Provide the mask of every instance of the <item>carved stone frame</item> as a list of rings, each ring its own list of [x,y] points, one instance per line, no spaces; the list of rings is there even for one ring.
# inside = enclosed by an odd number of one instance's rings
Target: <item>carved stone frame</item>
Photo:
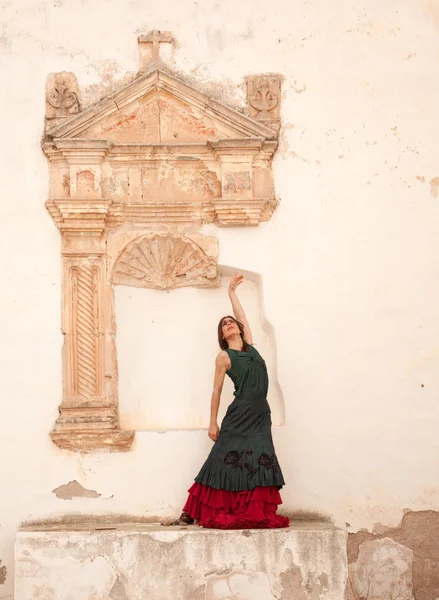
[[[131,448],[135,432],[121,430],[119,426],[113,283],[165,289],[182,285],[216,286],[219,281],[217,270],[217,240],[192,233],[203,224],[211,222],[221,226],[255,225],[269,219],[277,203],[274,194],[271,167],[272,158],[277,147],[277,131],[267,126],[267,110],[263,114],[263,123],[223,105],[175,77],[161,65],[155,65],[111,97],[79,113],[79,90],[67,91],[67,98],[76,98],[75,113],[67,116],[65,105],[58,115],[52,101],[42,148],[49,160],[51,183],[47,208],[60,231],[63,274],[62,331],[64,335],[63,356],[63,395],[52,439],[61,448],[77,451],[125,451]],[[198,118],[207,116],[224,137],[187,142],[144,143],[140,135],[137,141],[128,143],[105,137],[103,124],[113,123],[116,111],[135,116],[139,101],[164,92]],[[210,185],[213,178],[219,182],[210,197],[197,196],[197,187],[191,200],[177,190],[171,201],[156,196],[156,190],[144,189],[141,197],[112,193],[106,182],[111,180],[116,188],[124,189],[126,177],[138,177],[137,169],[156,169],[158,164],[181,170],[190,179],[193,167],[202,165],[202,170],[197,171],[197,180]],[[187,244],[185,264],[169,267],[169,260],[156,259],[153,276],[149,272],[140,253],[172,254],[174,245],[179,256]],[[108,254],[108,246],[115,230],[125,232],[128,243],[117,249],[117,258]],[[129,256],[128,266],[121,270],[116,265],[121,256]],[[61,82],[76,81],[72,75]],[[57,95],[61,88],[55,77]],[[157,249],[149,250],[152,239]]]

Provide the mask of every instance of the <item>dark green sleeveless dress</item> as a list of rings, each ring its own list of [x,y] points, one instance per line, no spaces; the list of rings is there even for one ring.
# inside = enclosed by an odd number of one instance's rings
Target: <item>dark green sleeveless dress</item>
[[[269,381],[265,362],[259,353],[252,345],[247,352],[228,349],[226,351],[230,358],[231,366],[227,373],[235,385],[234,400],[230,405],[222,422],[219,436],[194,482],[216,489],[235,491],[253,490],[258,487],[273,487],[280,489],[285,483],[274,449],[271,431],[271,412],[267,399],[268,385]]]

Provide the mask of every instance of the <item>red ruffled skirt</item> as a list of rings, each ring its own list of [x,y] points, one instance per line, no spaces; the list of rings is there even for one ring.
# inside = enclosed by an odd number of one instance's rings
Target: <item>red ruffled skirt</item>
[[[289,526],[289,518],[276,514],[277,508],[282,502],[279,491],[275,486],[257,487],[252,490],[238,491],[231,491],[212,488],[195,482],[189,490],[189,496],[183,510],[201,526],[206,528],[229,529],[254,529],[281,528]]]

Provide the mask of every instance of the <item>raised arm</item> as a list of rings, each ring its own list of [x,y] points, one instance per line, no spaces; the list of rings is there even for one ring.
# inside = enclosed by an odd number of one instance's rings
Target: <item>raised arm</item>
[[[236,289],[242,282],[244,278],[236,273],[233,277],[230,282],[228,291],[230,300],[232,305],[233,312],[236,319],[242,323],[244,327],[244,335],[245,341],[249,344],[253,344],[252,333],[243,308],[238,298],[236,293]]]
[[[214,386],[211,399],[211,408],[210,423],[208,432],[208,436],[214,441],[218,440],[219,430],[217,419],[223,385],[226,372],[230,367],[230,359],[228,355],[224,350],[218,354],[215,364]]]

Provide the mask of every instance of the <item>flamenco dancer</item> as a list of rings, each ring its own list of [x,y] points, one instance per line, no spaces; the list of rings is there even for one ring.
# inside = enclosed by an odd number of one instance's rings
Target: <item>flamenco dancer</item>
[[[208,434],[214,445],[207,459],[189,490],[189,495],[180,518],[171,524],[178,525],[189,525],[197,521],[199,525],[206,528],[235,529],[289,527],[289,519],[276,514],[277,506],[282,503],[279,491],[285,483],[274,449],[271,431],[271,411],[267,401],[268,377],[265,362],[253,345],[252,333],[244,311],[236,294],[236,289],[244,279],[236,273],[230,283],[228,291],[234,315],[223,317],[218,326],[218,340],[222,351],[216,356],[214,383],[211,404],[210,424]],[[235,385],[234,397],[219,429],[217,419],[224,378],[227,373]]]

